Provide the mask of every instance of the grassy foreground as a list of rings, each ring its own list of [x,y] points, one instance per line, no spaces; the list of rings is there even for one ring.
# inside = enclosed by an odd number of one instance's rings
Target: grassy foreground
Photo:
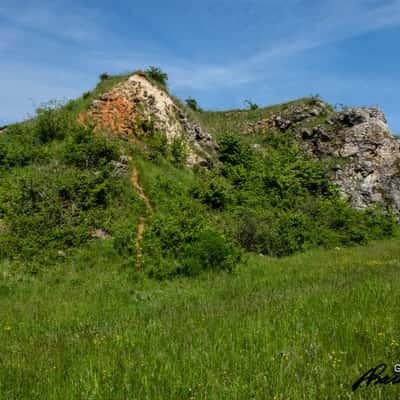
[[[204,274],[195,279],[185,278],[161,282],[133,278],[129,271],[118,271],[103,259],[103,267],[86,268],[83,259],[65,270],[56,270],[37,278],[19,277],[11,273],[7,264],[0,264],[0,399],[335,399],[380,399],[399,398],[399,386],[385,385],[364,387],[352,394],[351,385],[365,372],[383,361],[390,366],[400,361],[400,321],[398,317],[400,302],[400,247],[398,238],[374,243],[368,246],[326,251],[318,250],[277,260],[259,256],[250,256],[247,264],[234,273]],[[94,242],[94,246],[106,246],[105,242]]]

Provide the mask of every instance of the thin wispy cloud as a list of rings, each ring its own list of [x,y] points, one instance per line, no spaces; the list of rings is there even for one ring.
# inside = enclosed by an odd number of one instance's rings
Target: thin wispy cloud
[[[208,65],[193,67],[188,65],[187,69],[188,73],[182,68],[176,74],[175,87],[187,87],[195,89],[206,89],[217,84],[224,86],[228,85],[237,86],[258,80],[266,75],[265,68],[266,64],[270,69],[271,63],[281,58],[295,56],[302,52],[350,38],[361,34],[400,24],[400,0],[370,10],[365,7],[365,1],[336,1],[334,9],[322,9],[315,21],[305,21],[301,16],[296,23],[297,30],[283,37],[280,42],[247,59],[232,64],[220,65]],[[193,78],[184,77],[188,74]]]
[[[94,8],[90,8],[80,5],[75,7],[73,4],[59,1],[42,1],[39,7],[36,1],[28,1],[22,6],[14,2],[9,2],[5,1],[0,7],[0,17],[15,31],[46,34],[55,37],[73,40],[79,43],[92,41],[100,39],[104,32],[101,29],[104,19],[99,11]]]
[[[400,0],[343,0],[312,2],[300,0],[238,0],[233,3],[227,0],[208,0],[188,6],[183,0],[145,2],[133,4],[123,0],[117,0],[111,5],[103,0],[78,0],[72,4],[62,0],[29,0],[19,4],[10,0],[3,0],[0,5],[0,74],[8,80],[7,90],[12,90],[13,106],[0,108],[0,123],[15,119],[17,115],[25,116],[28,109],[26,98],[40,99],[73,96],[92,87],[101,72],[116,73],[156,65],[168,72],[170,87],[180,96],[197,95],[202,102],[214,107],[237,106],[241,98],[247,98],[251,95],[263,102],[284,100],[316,91],[333,95],[332,100],[354,101],[352,93],[357,90],[357,83],[352,84],[351,76],[373,75],[367,64],[359,65],[355,59],[346,68],[340,58],[336,59],[335,51],[352,51],[346,47],[356,46],[357,37],[371,35],[382,38],[382,47],[388,42],[384,32],[400,25]],[[373,89],[384,93],[393,93],[393,78],[390,74],[381,87],[372,84],[369,98],[373,98]],[[333,80],[343,81],[343,67],[350,78],[339,96]],[[383,66],[389,66],[389,58],[398,63],[397,49],[390,48],[387,60],[382,60]],[[0,103],[7,102],[7,94],[0,94]],[[22,85],[22,76],[28,78]],[[270,97],[264,99],[264,92]],[[308,75],[313,68],[313,76]]]

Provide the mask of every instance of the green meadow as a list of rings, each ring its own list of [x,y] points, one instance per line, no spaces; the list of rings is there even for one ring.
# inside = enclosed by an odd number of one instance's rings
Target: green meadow
[[[112,259],[107,259],[107,241],[93,242],[92,253],[104,255],[88,268],[84,257],[69,265],[50,270],[39,277],[15,274],[7,263],[0,264],[0,399],[377,399],[399,398],[399,387],[392,385],[363,385],[354,394],[350,386],[366,371],[382,362],[390,367],[400,360],[400,330],[398,314],[400,303],[400,244],[397,238],[373,242],[367,247],[311,251],[279,259],[253,255],[246,256],[244,264],[233,273],[204,273],[195,278],[178,278],[161,282],[148,279],[142,273],[111,267]]]

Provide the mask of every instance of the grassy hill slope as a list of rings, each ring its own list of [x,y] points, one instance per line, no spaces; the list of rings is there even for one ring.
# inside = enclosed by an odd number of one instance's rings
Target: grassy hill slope
[[[64,105],[51,104],[40,109],[34,119],[1,130],[0,140],[0,399],[350,399],[383,399],[399,397],[398,386],[364,386],[352,394],[351,385],[367,370],[383,362],[390,366],[398,361],[399,337],[399,240],[394,216],[381,209],[355,210],[348,205],[329,178],[329,164],[303,153],[294,135],[283,135],[274,129],[248,130],[256,122],[295,106],[314,104],[312,97],[265,109],[218,112],[196,112],[175,103],[217,139],[219,145],[213,169],[185,166],[186,148],[180,140],[168,143],[163,132],[157,132],[151,120],[137,119],[133,135],[115,135],[78,122],[79,117],[102,94],[127,77],[103,77],[96,89]],[[326,114],[315,116],[315,121],[329,129],[328,120],[333,109],[325,105]]]
[[[89,265],[109,259],[113,266],[160,278],[181,274],[194,275],[209,269],[231,270],[239,264],[243,250],[274,256],[282,256],[317,247],[331,247],[363,243],[392,235],[395,227],[394,217],[378,209],[354,210],[341,198],[337,189],[329,179],[326,165],[304,153],[293,135],[283,134],[274,130],[245,133],[250,123],[297,105],[319,103],[324,112],[314,118],[324,124],[334,110],[318,100],[309,98],[264,109],[221,112],[194,112],[186,108],[189,118],[196,120],[214,135],[219,145],[218,160],[213,169],[199,168],[190,169],[185,166],[186,150],[179,139],[169,144],[163,132],[157,131],[151,121],[138,119],[135,123],[135,135],[119,136],[79,122],[79,117],[97,97],[127,77],[104,77],[94,91],[64,105],[51,104],[39,110],[35,119],[6,128],[0,136],[0,257],[12,265],[16,272],[40,273],[43,269],[74,263],[85,252]],[[140,187],[132,185],[133,174],[140,179]],[[142,190],[149,201],[147,207],[138,188]],[[94,245],[97,249],[96,254],[91,253]]]

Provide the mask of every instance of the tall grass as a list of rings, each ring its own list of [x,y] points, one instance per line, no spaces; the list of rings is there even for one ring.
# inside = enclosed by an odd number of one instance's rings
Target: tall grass
[[[317,250],[277,260],[254,255],[234,274],[204,274],[196,279],[185,278],[162,282],[150,281],[131,271],[112,267],[112,255],[107,259],[107,241],[91,243],[91,268],[87,266],[88,258],[77,253],[69,265],[48,272],[38,278],[15,274],[4,261],[0,270],[0,398],[9,399],[327,399],[382,399],[397,398],[400,393],[398,386],[380,385],[361,388],[353,394],[350,386],[364,372],[382,362],[391,365],[399,361],[400,344],[398,311],[400,304],[400,281],[398,271],[400,264],[399,238],[370,244],[369,248],[359,247],[327,251]]]

